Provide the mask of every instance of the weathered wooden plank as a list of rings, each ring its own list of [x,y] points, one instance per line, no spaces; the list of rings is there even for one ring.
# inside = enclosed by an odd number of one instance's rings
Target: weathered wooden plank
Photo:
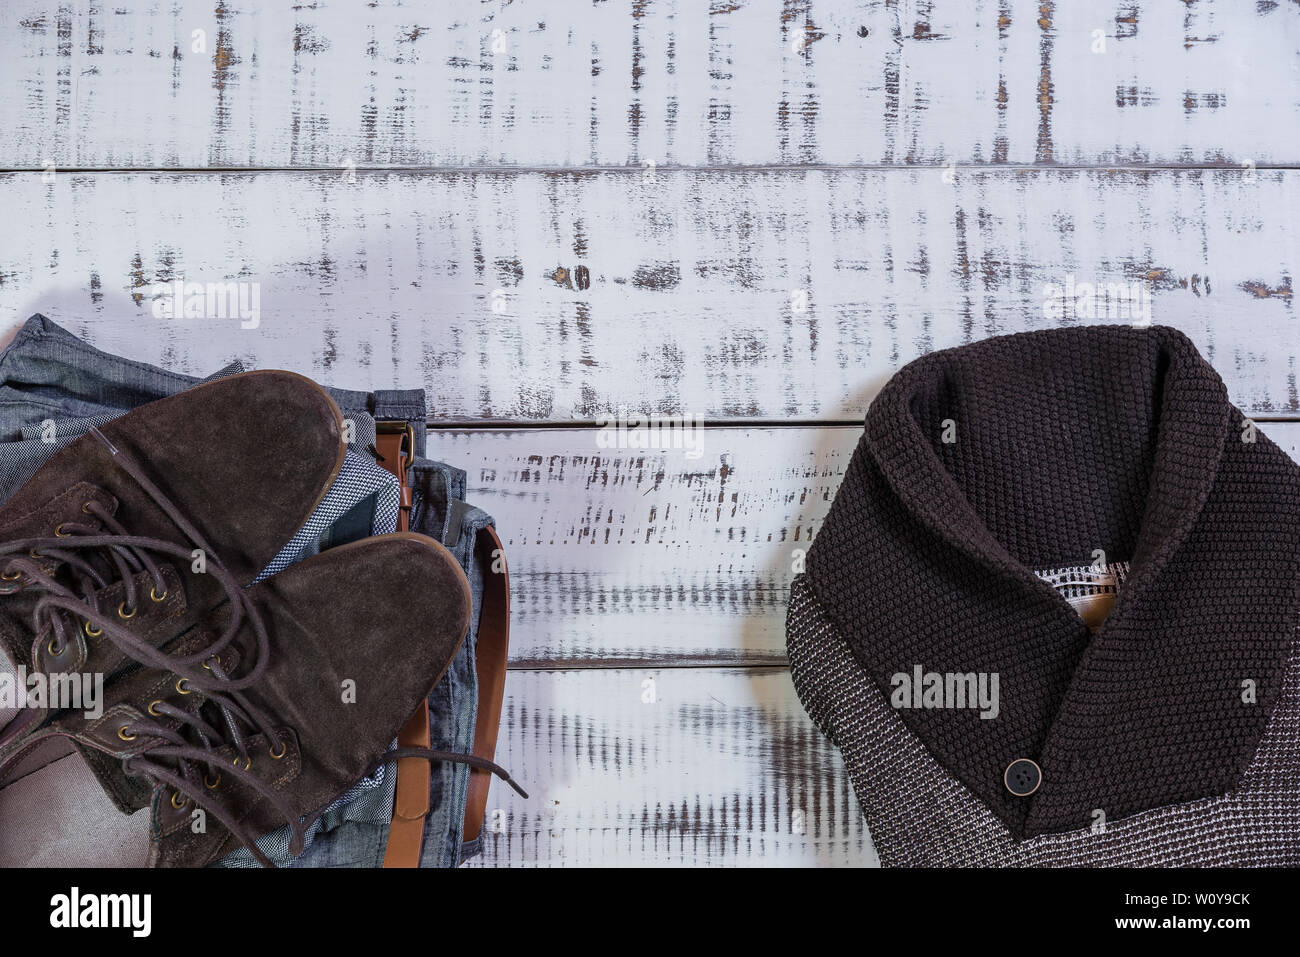
[[[574,662],[784,662],[784,608],[800,550],[807,549],[838,487],[861,428],[706,429],[701,436],[702,457],[690,460],[683,450],[602,449],[593,430],[430,432],[428,453],[467,470],[469,500],[494,514],[511,570],[512,658],[517,663]]]
[[[0,166],[141,167],[407,165],[631,165],[1051,163],[1078,164],[1287,164],[1300,159],[1295,123],[1300,91],[1293,65],[1300,48],[1300,28],[1289,4],[1136,0],[1106,7],[1049,0],[751,0],[509,3],[463,0],[434,4],[215,4],[200,0],[57,3],[52,0],[17,0],[0,5],[0,61],[5,64],[6,94],[0,101]]]
[[[878,862],[839,755],[804,714],[786,669],[666,669],[510,672],[496,759],[531,791],[527,801],[494,782],[489,798],[485,850],[478,866],[529,865],[555,866],[874,865]]]
[[[784,663],[784,619],[789,586],[803,551],[819,529],[861,432],[858,426],[829,428],[710,428],[703,433],[701,458],[688,460],[682,450],[601,449],[591,430],[439,431],[429,433],[430,453],[468,470],[469,499],[495,515],[512,573],[512,659],[518,666],[551,663]],[[1300,422],[1267,422],[1260,428],[1300,462]]]
[[[950,185],[938,170],[743,171],[358,173],[175,174],[97,173],[0,175],[0,203],[13,227],[0,236],[0,313],[10,325],[39,310],[110,350],[192,372],[206,372],[236,355],[264,367],[287,366],[345,386],[425,385],[433,413],[443,419],[581,421],[619,410],[734,418],[859,419],[871,395],[898,366],[923,352],[996,334],[1097,320],[1056,316],[1048,290],[1078,281],[1150,295],[1151,319],[1185,329],[1222,371],[1238,404],[1255,414],[1300,412],[1294,296],[1300,172],[1023,170],[959,173]],[[238,281],[260,297],[257,326],[232,318],[155,319],[158,289],[180,278],[199,283]],[[1102,321],[1124,321],[1125,311],[1102,305]]]

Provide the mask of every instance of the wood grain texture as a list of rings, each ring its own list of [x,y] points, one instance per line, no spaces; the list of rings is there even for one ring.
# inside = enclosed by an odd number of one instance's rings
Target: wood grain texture
[[[1300,158],[1294,117],[1300,98],[1294,62],[1300,47],[1300,28],[1291,3],[1129,1],[1103,5],[1042,0],[625,0],[621,2],[509,2],[234,4],[196,0],[57,3],[52,0],[13,0],[0,6],[0,62],[4,62],[6,96],[0,100],[1,165],[17,167],[247,167],[371,165],[631,165],[1050,163],[1073,164],[1290,164]]]
[[[495,781],[489,794],[484,853],[475,866],[530,865],[556,866],[875,865],[878,861],[839,755],[804,714],[786,669],[631,670],[510,672],[497,757],[531,793],[526,801]]]
[[[1226,378],[1235,401],[1252,414],[1300,414],[1294,293],[1300,172],[1039,170],[960,172],[950,185],[937,169],[743,171],[358,173],[353,183],[339,173],[99,174],[0,174],[0,204],[19,227],[0,234],[0,312],[11,325],[40,310],[107,350],[193,373],[208,373],[234,356],[263,367],[290,367],[333,384],[371,387],[424,385],[434,415],[447,420],[587,421],[618,409],[723,418],[858,420],[873,392],[902,364],[921,353],[1002,333],[1096,320],[1052,317],[1046,308],[1048,284],[1111,283],[1151,295],[1151,319],[1186,330]],[[235,319],[154,319],[155,283],[189,281],[257,284],[261,324],[247,330]]]
[[[637,664],[772,664],[785,662],[785,607],[799,558],[821,526],[861,432],[859,426],[827,428],[736,428],[704,430],[701,457],[691,461],[681,450],[600,449],[592,430],[430,431],[429,453],[468,470],[468,499],[494,515],[511,570],[512,613],[511,659],[515,666]],[[1300,462],[1300,422],[1266,422],[1260,429]]]
[[[706,429],[702,434],[703,456],[693,461],[681,450],[600,449],[595,430],[430,432],[429,454],[468,470],[468,499],[494,516],[510,564],[512,611],[511,658],[516,663],[712,662],[767,663],[784,662],[784,610],[800,550],[806,550],[834,495],[861,430],[858,426],[820,429]]]

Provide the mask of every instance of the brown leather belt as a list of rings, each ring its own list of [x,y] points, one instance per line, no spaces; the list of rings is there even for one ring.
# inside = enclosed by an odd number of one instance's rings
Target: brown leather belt
[[[422,759],[402,758],[397,761],[396,796],[383,867],[418,867],[422,847],[424,822],[429,810],[430,763]],[[400,502],[397,531],[408,531],[412,497],[409,472],[414,446],[414,437],[409,423],[377,423],[376,447],[380,463],[397,477],[400,490]],[[430,747],[428,701],[424,699],[399,733],[399,747]]]
[[[475,541],[475,558],[486,571],[475,652],[478,689],[473,754],[490,760],[494,758],[503,699],[509,639],[509,584],[502,546],[494,528],[481,529]],[[397,762],[396,795],[383,867],[388,868],[419,867],[425,822],[430,809],[431,766],[428,760],[403,758]],[[376,447],[382,465],[397,477],[402,493],[397,530],[408,530],[412,499],[409,472],[415,437],[408,422],[379,422]],[[482,831],[492,773],[471,768],[463,826],[464,840],[474,840]],[[398,741],[400,747],[430,747],[429,709],[426,699],[401,730]]]
[[[478,693],[473,754],[494,761],[504,694],[509,642],[509,580],[502,544],[495,529],[489,526],[482,529],[476,539],[475,546],[480,568],[486,569],[475,653]],[[483,769],[471,768],[464,820],[463,836],[465,840],[473,840],[481,834],[492,773]]]

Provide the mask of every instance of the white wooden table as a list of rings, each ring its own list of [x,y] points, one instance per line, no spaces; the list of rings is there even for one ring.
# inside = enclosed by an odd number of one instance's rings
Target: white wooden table
[[[516,618],[500,759],[533,789],[529,802],[496,788],[490,805],[506,811],[481,864],[863,864],[874,858],[839,758],[801,712],[783,658],[784,605],[795,554],[816,532],[854,446],[865,405],[890,374],[915,355],[990,335],[1068,323],[1043,311],[1048,283],[1131,284],[1150,294],[1152,320],[1185,330],[1226,378],[1235,402],[1295,455],[1300,442],[1295,285],[1300,205],[1300,11],[1293,2],[989,0],[474,0],[272,3],[11,0],[0,7],[0,321],[9,331],[38,310],[105,349],[201,375],[234,358],[356,388],[424,385],[432,412],[430,453],[468,469],[472,500],[495,514],[511,560]],[[261,320],[156,319],[151,306],[157,282],[256,282]],[[598,447],[594,421],[620,411],[703,417],[705,454]]]

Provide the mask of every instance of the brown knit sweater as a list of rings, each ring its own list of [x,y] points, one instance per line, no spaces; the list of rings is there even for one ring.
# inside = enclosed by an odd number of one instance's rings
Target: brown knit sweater
[[[1294,652],[1300,579],[1300,469],[1229,403],[1222,380],[1176,329],[1097,326],[1011,335],[925,356],[900,370],[873,402],[858,449],[793,593],[787,628],[795,687],[813,717],[843,751],[883,863],[1300,863],[1300,717]],[[931,706],[899,707],[899,676],[920,673],[997,676],[997,715],[934,698]],[[1126,568],[1114,605],[1094,632],[1043,572],[1096,564]],[[1016,784],[1014,761],[1034,761],[1032,794]]]

